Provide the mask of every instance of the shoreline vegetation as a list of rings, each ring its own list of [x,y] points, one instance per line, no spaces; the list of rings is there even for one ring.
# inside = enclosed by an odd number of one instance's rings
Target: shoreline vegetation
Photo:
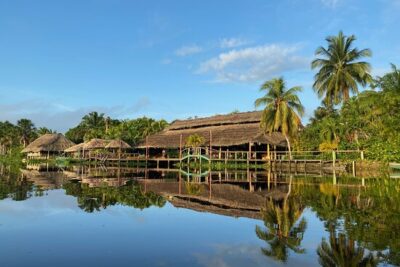
[[[320,106],[315,110],[307,125],[303,126],[300,120],[304,113],[304,108],[297,94],[303,89],[300,85],[287,89],[285,81],[283,77],[274,78],[263,83],[260,89],[265,95],[255,100],[255,107],[263,107],[263,113],[260,126],[266,133],[281,132],[285,137],[288,147],[289,159],[295,151],[315,151],[326,152],[340,150],[356,150],[365,151],[365,159],[371,162],[400,162],[400,70],[392,63],[391,70],[382,76],[373,78],[371,74],[371,65],[363,59],[373,56],[369,49],[359,49],[354,46],[356,39],[354,35],[347,36],[340,32],[335,36],[327,36],[326,41],[326,47],[322,46],[316,49],[315,54],[316,58],[311,62],[311,68],[317,71],[314,78],[313,89],[322,101]],[[111,118],[102,113],[94,111],[84,116],[79,124],[66,132],[65,136],[76,144],[95,138],[112,139],[121,139],[133,147],[150,135],[160,132],[168,126],[168,122],[145,117],[127,120],[119,120]],[[31,120],[23,118],[19,120],[14,124],[8,121],[0,122],[0,163],[17,162],[22,162],[21,150],[38,137],[44,134],[56,132],[45,127],[36,128]],[[367,88],[360,92],[359,87]]]

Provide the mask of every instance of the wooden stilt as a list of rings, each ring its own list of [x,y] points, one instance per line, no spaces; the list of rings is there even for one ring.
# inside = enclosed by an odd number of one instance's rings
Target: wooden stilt
[[[182,159],[182,139],[183,137],[181,133],[180,137],[180,141],[179,152],[179,159]]]

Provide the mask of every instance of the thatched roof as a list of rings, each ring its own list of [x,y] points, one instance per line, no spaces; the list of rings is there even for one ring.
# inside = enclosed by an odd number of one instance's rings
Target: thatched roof
[[[106,147],[106,148],[117,149],[128,149],[132,147],[127,143],[122,140],[112,140]]]
[[[85,144],[86,143],[81,143],[79,144],[78,144],[64,150],[64,152],[68,153],[72,153],[82,151]]]
[[[43,135],[35,140],[22,150],[22,153],[26,153],[47,152],[61,152],[75,144],[60,133],[56,133],[58,134],[47,134]]]
[[[85,150],[98,149],[102,149],[106,147],[110,142],[109,140],[99,139],[96,138],[92,139],[86,143],[85,143],[83,147]]]
[[[178,130],[203,127],[212,126],[229,125],[238,124],[255,123],[259,123],[261,118],[262,112],[260,111],[252,111],[254,112],[249,112],[235,113],[223,115],[217,115],[209,117],[192,119],[184,120],[176,120],[166,129],[171,130]]]
[[[204,145],[209,145],[210,141],[210,131],[212,139],[211,145],[215,146],[228,146],[241,145],[249,143],[268,144],[279,146],[286,146],[286,142],[284,136],[280,133],[265,134],[260,128],[260,123],[262,112],[257,111],[253,112],[249,112],[214,116],[207,118],[193,119],[184,121],[180,120],[173,122],[168,128],[162,132],[148,137],[147,144],[145,141],[140,144],[139,148],[149,147],[160,148],[179,148],[181,135],[183,146],[190,135],[197,134],[202,136],[205,141]]]

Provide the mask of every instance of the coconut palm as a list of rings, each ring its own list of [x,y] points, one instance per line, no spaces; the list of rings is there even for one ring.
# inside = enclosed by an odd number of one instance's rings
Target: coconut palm
[[[268,243],[271,248],[262,248],[262,253],[268,256],[283,262],[287,261],[289,249],[297,253],[305,253],[305,249],[301,248],[301,243],[307,224],[304,218],[297,222],[302,213],[303,209],[299,203],[299,202],[292,198],[288,200],[286,199],[282,202],[276,202],[271,199],[267,202],[266,209],[262,212],[264,223],[266,229],[264,230],[260,227],[256,225],[256,234],[258,238]]]
[[[41,136],[42,135],[47,134],[56,133],[56,132],[52,130],[45,127],[41,127],[37,129],[37,134]]]
[[[295,137],[301,125],[301,121],[300,117],[304,114],[304,108],[297,94],[303,89],[298,86],[287,89],[283,78],[274,78],[274,79],[267,81],[261,86],[260,91],[264,92],[265,90],[266,94],[263,97],[259,98],[255,101],[255,107],[265,106],[262,116],[260,125],[265,131],[270,133],[278,131],[284,135],[286,139],[288,147],[290,160],[292,158],[291,153],[291,148],[289,138]]]
[[[329,36],[325,39],[328,43],[327,49],[321,46],[315,51],[315,55],[320,56],[311,62],[311,69],[318,69],[318,73],[315,76],[315,81],[313,87],[320,97],[324,97],[324,102],[331,104],[338,104],[342,102],[346,102],[349,98],[351,93],[358,93],[358,85],[366,86],[368,83],[372,82],[372,78],[370,74],[370,67],[369,63],[359,60],[364,57],[370,57],[372,53],[369,49],[364,49],[360,50],[352,46],[356,39],[355,35],[347,36],[340,31],[337,36]]]
[[[82,120],[81,124],[85,126],[86,128],[90,129],[94,128],[98,128],[103,127],[105,123],[104,114],[105,113],[99,113],[95,111],[93,112],[91,112],[83,117]]]
[[[339,134],[341,129],[340,128],[337,121],[335,119],[331,118],[326,118],[321,121],[321,127],[320,136],[322,140],[331,144],[333,143],[337,144],[339,141]]]
[[[319,256],[319,261],[322,266],[327,267],[334,267],[338,266],[342,267],[353,266],[372,267],[378,265],[379,261],[378,257],[371,253],[365,254],[365,249],[359,246],[356,246],[355,241],[349,239],[341,232],[337,237],[333,226],[332,228],[331,226],[330,233],[329,244],[324,238],[321,244],[317,249],[317,253]]]
[[[21,119],[17,121],[17,123],[18,129],[20,134],[21,142],[25,148],[29,143],[35,136],[36,134],[36,129],[32,121],[28,119]]]
[[[391,64],[391,69],[393,70],[382,77],[378,77],[373,84],[373,87],[379,87],[383,89],[385,91],[395,91],[400,92],[400,71],[395,64]]]

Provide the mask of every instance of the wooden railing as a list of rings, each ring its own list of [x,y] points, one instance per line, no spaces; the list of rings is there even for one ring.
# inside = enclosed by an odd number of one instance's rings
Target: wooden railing
[[[127,160],[138,160],[149,159],[147,160],[163,159],[170,160],[168,159],[180,160],[189,155],[193,155],[204,156],[211,160],[230,161],[250,161],[254,160],[275,161],[289,160],[290,159],[288,151],[239,151],[219,150],[201,147],[197,148],[185,148],[179,153],[177,157],[169,157],[168,155],[148,157],[144,154],[136,153],[129,153],[125,152],[119,153],[108,153],[102,152],[94,153],[89,156],[90,159],[101,160],[113,159],[114,160],[120,159]],[[320,160],[325,161],[348,160],[364,160],[364,151],[360,150],[337,150],[335,151],[292,151],[292,155],[291,160]]]

